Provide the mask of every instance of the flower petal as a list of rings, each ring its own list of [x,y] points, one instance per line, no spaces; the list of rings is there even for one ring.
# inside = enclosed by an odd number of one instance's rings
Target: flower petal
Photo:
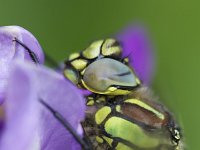
[[[25,64],[22,62],[18,63],[14,65],[9,82],[7,98],[5,102],[6,106],[6,122],[5,127],[0,140],[0,149],[13,150],[13,149],[18,150],[56,150],[54,149],[65,150],[67,149],[72,150],[76,150],[81,149],[80,145],[76,142],[72,135],[54,118],[50,111],[45,108],[39,101],[39,98],[43,100],[56,110],[62,114],[71,124],[77,132],[81,133],[80,130],[80,122],[84,117],[84,113],[85,107],[84,100],[82,96],[76,88],[59,74],[53,71],[43,67],[39,66],[35,66],[27,63]]]
[[[0,69],[1,67],[0,74],[0,103],[2,103],[4,96],[5,89],[7,85],[7,80],[9,72],[10,67],[10,63],[14,58],[18,58],[22,60],[24,60],[24,59],[32,61],[26,50],[20,45],[12,40],[14,40],[15,37],[28,47],[36,54],[39,59],[39,60],[42,64],[44,61],[44,55],[42,50],[38,42],[32,34],[26,30],[21,27],[17,26],[3,26],[5,27],[0,27]]]
[[[36,136],[37,134],[36,130],[37,131],[39,111],[35,108],[37,108],[37,104],[35,100],[37,97],[36,92],[33,92],[36,87],[36,83],[32,82],[31,76],[25,72],[21,68],[15,69],[17,70],[11,71],[12,75],[9,81],[8,91],[7,98],[5,102],[5,108],[6,118],[4,127],[1,134],[0,147],[0,149],[10,150],[12,149],[21,150],[26,149],[28,150],[28,148],[31,143],[32,138]]]
[[[123,57],[129,57],[129,60],[131,65],[134,69],[136,73],[140,79],[144,84],[150,84],[151,81],[153,76],[154,70],[154,54],[152,48],[151,43],[148,36],[147,32],[143,27],[139,26],[134,26],[126,29],[117,36],[118,40],[122,43],[123,53]]]
[[[39,85],[42,81],[48,81],[47,83],[43,85],[40,89],[39,94],[42,98],[43,99],[56,110],[60,112],[64,116],[66,116],[66,118],[71,124],[77,132],[79,131],[79,127],[80,121],[84,119],[85,102],[82,96],[77,88],[73,86],[67,80],[62,77],[52,78],[52,76],[48,76],[44,70],[43,71],[43,76],[40,75],[40,81]],[[71,150],[75,150],[80,149],[80,145],[75,143],[74,138],[70,135],[72,134],[67,133],[65,128],[52,116],[48,110],[45,110],[44,118],[42,124],[43,129],[42,130],[42,149],[47,150],[56,150],[54,149],[64,150],[68,149]]]

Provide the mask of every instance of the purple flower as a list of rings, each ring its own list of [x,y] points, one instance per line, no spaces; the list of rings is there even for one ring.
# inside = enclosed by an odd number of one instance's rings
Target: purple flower
[[[11,69],[9,81],[7,89],[7,97],[5,103],[5,110],[6,116],[5,125],[1,134],[0,143],[0,149],[9,150],[56,150],[54,149],[65,150],[67,149],[72,150],[76,150],[81,149],[80,145],[76,142],[74,138],[55,118],[39,101],[41,99],[47,103],[56,110],[64,116],[71,124],[76,131],[81,135],[82,131],[80,125],[80,121],[83,120],[84,116],[85,105],[83,97],[79,92],[77,88],[70,83],[61,75],[47,68],[30,64],[27,62],[19,61],[12,64],[12,69]]]
[[[139,26],[132,26],[126,29],[117,36],[118,40],[121,42],[123,50],[123,57],[127,57],[128,56],[130,63],[130,64],[134,69],[136,73],[140,79],[143,83],[144,84],[150,84],[150,83],[152,80],[153,75],[154,71],[154,55],[152,48],[151,43],[148,36],[147,32],[143,27]]]
[[[32,60],[25,49],[19,44],[12,40],[16,38],[31,49],[38,56],[40,64],[44,62],[44,56],[42,50],[37,41],[28,31],[20,27],[11,26],[13,27],[0,27],[0,68],[4,68],[0,72],[0,97],[5,100],[3,105],[5,116],[4,115],[3,126],[0,130],[0,149],[7,150],[53,150],[57,149],[62,150],[77,150],[82,149],[80,145],[74,138],[63,126],[60,122],[58,122],[48,109],[41,104],[39,100],[43,100],[64,116],[67,121],[73,126],[74,130],[82,137],[82,129],[79,122],[84,119],[85,105],[85,100],[80,90],[65,79],[62,75],[42,66],[30,63]],[[119,35],[119,38],[123,45],[124,51],[123,56],[129,56],[131,63],[139,77],[145,83],[149,83],[153,72],[147,66],[153,67],[151,50],[144,31],[140,28],[135,28],[126,31]]]
[[[13,59],[18,58],[21,60],[28,60],[32,61],[29,55],[25,49],[19,44],[15,41],[12,41],[16,38],[23,43],[34,52],[37,56],[41,64],[42,63],[44,62],[44,55],[42,50],[38,42],[34,36],[29,32],[21,27],[17,26],[3,26],[5,27],[0,27],[0,104],[3,102],[5,90],[6,90],[7,82],[8,74],[9,76],[10,63]]]

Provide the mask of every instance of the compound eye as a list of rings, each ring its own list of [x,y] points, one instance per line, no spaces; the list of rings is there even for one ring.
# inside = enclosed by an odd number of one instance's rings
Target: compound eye
[[[86,69],[83,76],[83,80],[82,81],[84,86],[89,90],[96,93],[105,94],[109,93],[109,89],[113,87],[115,87],[115,89],[126,87],[129,88],[135,87],[138,85],[138,81],[137,78],[134,73],[129,67],[122,63],[116,60],[108,58],[104,58],[99,60],[98,60],[89,65]]]

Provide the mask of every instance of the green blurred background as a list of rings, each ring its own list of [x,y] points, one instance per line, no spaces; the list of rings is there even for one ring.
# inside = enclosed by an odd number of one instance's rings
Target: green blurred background
[[[0,0],[0,25],[19,25],[31,31],[37,38],[45,51],[57,61],[62,61],[69,55],[70,51],[76,51],[85,48],[91,41],[111,35],[118,32],[132,22],[137,21],[143,22],[149,29],[152,38],[156,46],[157,62],[155,77],[153,87],[156,92],[164,102],[176,115],[183,129],[186,143],[188,150],[200,150],[200,143],[198,139],[200,123],[200,96],[198,93],[200,82],[200,30],[200,1],[168,0],[164,1],[156,0],[142,0],[138,1],[134,0],[126,0],[122,1],[112,0],[100,0],[98,1],[90,0],[79,1],[75,0],[27,0]]]

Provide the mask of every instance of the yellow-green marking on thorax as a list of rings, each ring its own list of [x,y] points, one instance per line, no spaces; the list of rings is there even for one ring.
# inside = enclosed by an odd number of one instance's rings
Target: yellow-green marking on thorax
[[[75,59],[77,60],[73,60],[71,63],[74,68],[78,70],[81,70],[85,68],[88,62],[86,61],[88,60],[82,59]]]
[[[96,41],[91,44],[88,48],[84,50],[82,54],[83,54],[84,57],[88,59],[92,59],[98,57],[100,53],[100,49],[103,42],[103,40],[98,40],[100,41]]]
[[[121,106],[119,105],[116,106],[116,111],[119,112],[121,111]]]
[[[152,113],[156,114],[156,116],[162,120],[166,119],[165,118],[164,114],[161,113],[150,106],[143,102],[137,99],[129,99],[125,100],[125,103],[128,103],[135,104],[143,108],[144,108],[149,111],[154,112]]]
[[[145,133],[142,128],[135,124],[122,118],[118,117],[112,117],[106,121],[105,126],[105,131],[113,137],[113,138],[116,137],[123,139],[132,143],[137,146],[141,148],[152,148],[157,147],[159,143],[159,139],[152,137],[146,134]]]
[[[113,139],[109,138],[105,136],[103,136],[103,138],[111,147],[112,145]]]
[[[118,143],[118,144],[115,149],[118,150],[134,150],[134,149],[129,147],[122,143]]]
[[[96,112],[95,116],[95,120],[97,124],[101,124],[104,120],[111,112],[111,108],[107,106],[105,106],[103,107]]]
[[[75,71],[71,69],[65,69],[63,73],[65,74],[63,75],[69,79],[69,80],[75,84],[78,84],[78,79],[77,75]]]
[[[118,43],[115,39],[108,39],[106,40],[105,40],[102,46],[102,53],[104,56],[119,55],[120,55],[120,54],[122,50]]]
[[[69,56],[68,60],[72,60],[78,58],[80,55],[80,53],[73,53]]]
[[[96,137],[96,141],[99,143],[103,143],[103,139],[101,137],[97,136]]]

